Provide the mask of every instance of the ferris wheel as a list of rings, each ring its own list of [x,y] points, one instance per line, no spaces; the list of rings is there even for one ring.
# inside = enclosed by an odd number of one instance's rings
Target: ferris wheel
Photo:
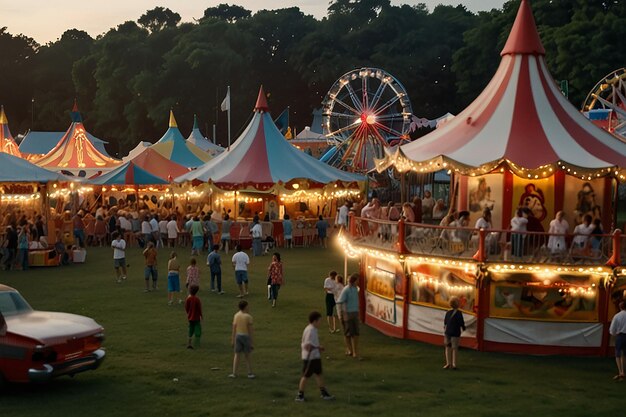
[[[385,148],[398,144],[405,140],[409,140],[408,134],[411,121],[412,109],[409,97],[401,83],[394,77],[385,71],[377,68],[362,68],[353,70],[341,76],[329,90],[323,102],[322,119],[323,132],[332,147],[321,159],[326,162],[341,169],[357,172],[366,172],[374,168],[374,159],[383,157]]]
[[[587,97],[583,106],[583,112],[587,112],[591,120],[595,118],[590,116],[596,111],[606,110],[606,117],[602,117],[598,116],[597,120],[599,125],[610,132],[626,141],[626,68],[621,68],[609,74],[596,84]]]

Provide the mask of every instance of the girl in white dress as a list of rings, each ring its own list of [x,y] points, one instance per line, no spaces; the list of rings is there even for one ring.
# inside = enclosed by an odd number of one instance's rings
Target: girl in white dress
[[[566,251],[566,245],[565,238],[564,234],[568,233],[569,229],[569,224],[564,218],[565,215],[563,211],[558,211],[554,219],[550,222],[549,229],[550,234],[547,245],[550,250],[552,254],[557,254]]]

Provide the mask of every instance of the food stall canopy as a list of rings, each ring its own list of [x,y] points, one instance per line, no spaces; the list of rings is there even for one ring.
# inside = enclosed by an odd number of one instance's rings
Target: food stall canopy
[[[266,189],[278,183],[285,184],[294,180],[306,180],[318,184],[326,184],[338,181],[347,182],[365,181],[364,176],[339,170],[324,163],[298,150],[289,143],[277,128],[269,113],[264,91],[261,87],[251,122],[230,148],[196,170],[177,178],[176,182],[192,181],[211,182],[219,187],[232,188],[252,187],[258,189]]]
[[[626,144],[593,124],[564,97],[547,68],[544,49],[541,43],[528,0],[522,0],[516,19],[501,55],[501,63],[493,78],[477,99],[458,115],[436,130],[415,141],[390,152],[385,159],[377,161],[377,169],[381,171],[392,165],[402,171],[430,172],[442,169],[451,169],[464,175],[478,175],[490,172],[502,164],[519,176],[536,178],[550,176],[558,169],[564,169],[568,174],[587,179],[604,175],[612,175],[614,171],[626,168]]]
[[[88,183],[95,185],[161,185],[168,184],[168,181],[150,173],[144,169],[136,165],[134,162],[130,161],[105,174],[95,178],[87,180]]]
[[[8,183],[17,182],[34,182],[45,183],[53,181],[68,181],[68,178],[60,174],[40,167],[24,159],[4,152],[0,152],[0,176],[0,182]]]
[[[159,153],[166,158],[176,163],[189,168],[194,168],[199,166],[210,160],[211,156],[200,148],[192,143],[185,140],[178,128],[173,112],[170,109],[169,128],[165,133],[151,148]]]

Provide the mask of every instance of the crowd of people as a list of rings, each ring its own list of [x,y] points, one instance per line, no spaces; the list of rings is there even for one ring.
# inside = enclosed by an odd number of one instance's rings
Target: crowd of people
[[[230,210],[216,211],[193,210],[189,205],[186,213],[169,209],[167,205],[150,207],[149,200],[140,200],[139,204],[120,199],[115,206],[97,205],[91,210],[83,208],[72,214],[69,209],[59,213],[52,209],[48,220],[39,212],[12,207],[4,210],[0,235],[1,263],[3,269],[28,269],[28,250],[54,249],[64,264],[71,262],[73,251],[81,248],[110,245],[118,234],[129,247],[135,245],[145,249],[151,242],[156,248],[190,246],[192,255],[198,255],[203,251],[211,251],[215,244],[221,245],[221,249],[227,252],[235,246],[239,237],[231,235],[235,220],[231,216]],[[270,221],[268,214],[261,220],[259,213],[255,213],[251,222],[245,221],[255,256],[260,256],[276,245],[275,237],[261,225]],[[320,247],[326,247],[332,224],[320,215],[317,220],[306,222],[306,227],[310,224],[315,232],[315,239]],[[281,223],[283,229],[280,238],[290,249],[294,244],[294,230],[305,226],[301,219],[295,223],[286,213]]]

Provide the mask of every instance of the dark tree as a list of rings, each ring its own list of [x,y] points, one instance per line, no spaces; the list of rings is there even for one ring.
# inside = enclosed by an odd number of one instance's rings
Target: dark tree
[[[149,10],[138,19],[138,23],[143,27],[154,33],[169,27],[175,27],[180,22],[181,18],[179,14],[167,8],[159,7]]]

